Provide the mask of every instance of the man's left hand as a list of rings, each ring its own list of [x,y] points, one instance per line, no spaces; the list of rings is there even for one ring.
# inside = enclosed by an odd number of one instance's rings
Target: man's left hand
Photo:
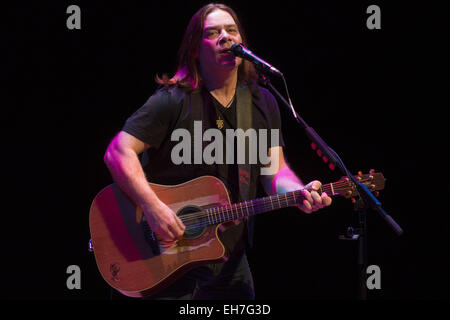
[[[319,195],[318,191],[320,190],[322,185],[320,181],[314,180],[306,185],[303,190],[302,193],[305,198],[302,202],[298,207],[305,213],[309,214],[327,206],[328,206],[332,203],[332,199],[324,192]]]

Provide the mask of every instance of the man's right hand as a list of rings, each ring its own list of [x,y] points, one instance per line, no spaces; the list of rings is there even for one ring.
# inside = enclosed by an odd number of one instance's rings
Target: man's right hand
[[[164,242],[168,242],[172,243],[181,238],[184,233],[186,227],[177,215],[167,205],[160,201],[157,207],[158,208],[149,210],[144,209],[145,216],[150,227],[154,233],[158,235],[160,239]]]
[[[124,192],[132,198],[135,204],[142,208],[148,224],[157,237],[164,242],[172,244],[183,235],[185,228],[182,222],[170,208],[160,200],[151,188],[143,171],[138,155],[151,147],[151,146],[122,130],[113,140],[108,147],[104,157],[105,162],[114,180]]]

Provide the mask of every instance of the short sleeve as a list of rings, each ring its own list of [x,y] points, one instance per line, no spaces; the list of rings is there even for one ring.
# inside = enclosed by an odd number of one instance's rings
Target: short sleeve
[[[132,135],[142,141],[157,149],[159,148],[162,142],[166,139],[171,127],[175,121],[176,116],[180,111],[182,106],[179,102],[172,99],[170,91],[166,88],[162,88],[149,98],[146,103],[129,117],[126,121],[122,129],[124,131]]]

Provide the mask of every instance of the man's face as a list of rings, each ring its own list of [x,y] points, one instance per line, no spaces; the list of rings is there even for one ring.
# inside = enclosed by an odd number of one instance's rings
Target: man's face
[[[215,10],[207,16],[204,22],[202,41],[200,46],[199,55],[200,64],[202,68],[215,68],[219,67],[232,68],[239,66],[243,59],[236,57],[231,53],[224,51],[230,48],[233,43],[241,43],[242,41],[238,28],[232,16],[228,12],[221,10]]]

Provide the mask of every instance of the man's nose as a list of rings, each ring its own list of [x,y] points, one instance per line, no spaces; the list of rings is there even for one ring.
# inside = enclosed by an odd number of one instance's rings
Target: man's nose
[[[224,28],[221,32],[219,42],[222,44],[228,41],[229,40],[231,40],[231,36]]]

